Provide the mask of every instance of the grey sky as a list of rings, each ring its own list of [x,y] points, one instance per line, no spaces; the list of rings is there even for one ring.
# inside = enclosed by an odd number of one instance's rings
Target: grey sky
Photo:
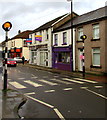
[[[9,36],[10,38],[16,35],[19,29],[20,30],[22,31],[27,30],[32,30],[49,21],[59,16],[70,12],[70,2],[69,2],[66,0],[0,0],[0,14],[1,12],[0,19],[0,23],[1,27],[0,28],[0,42],[4,40],[5,38],[5,33],[3,29],[2,28],[2,24],[7,21],[9,21],[11,22],[13,26],[9,33]],[[91,11],[101,7],[105,6],[105,3],[107,0],[73,0],[73,8],[74,12],[75,12],[80,15]]]

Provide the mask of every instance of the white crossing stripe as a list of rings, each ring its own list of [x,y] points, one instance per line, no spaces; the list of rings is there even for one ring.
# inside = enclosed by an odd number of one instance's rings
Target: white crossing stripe
[[[72,84],[72,83],[65,81],[63,81],[55,79],[50,79],[50,80],[58,82],[65,84],[68,84],[66,85],[71,84]]]
[[[96,88],[103,88],[103,86],[93,86]]]
[[[81,89],[85,89],[89,87],[80,87]]]
[[[65,88],[62,90],[68,91],[74,89],[72,88]]]
[[[46,90],[48,91],[43,91],[47,93],[54,92],[56,91],[54,90]]]
[[[44,80],[38,80],[40,81],[47,84],[52,86],[57,85],[59,84],[51,82]]]
[[[86,82],[93,83],[98,83],[98,82],[90,80],[78,78],[74,78],[74,79],[79,80]]]
[[[17,82],[9,82],[9,84],[10,84],[16,88],[21,89],[26,88],[26,87],[22,85]]]
[[[77,83],[82,84],[84,84],[84,82],[78,81],[71,79],[66,78],[62,78],[63,80],[67,80],[68,81]]]
[[[24,82],[29,84],[35,87],[38,87],[43,86],[43,85],[33,82],[29,80],[28,80],[24,81]]]
[[[32,95],[36,93],[34,92],[30,92],[32,93],[25,93],[25,95]]]
[[[32,79],[39,78],[35,76],[33,76],[35,77],[31,77]]]
[[[20,80],[24,80],[26,78],[17,78]]]

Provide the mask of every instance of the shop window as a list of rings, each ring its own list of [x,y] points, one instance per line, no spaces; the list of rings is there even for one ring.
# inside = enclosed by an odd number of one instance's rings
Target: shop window
[[[66,63],[70,63],[70,53],[68,52],[62,52],[58,54],[58,62]]]

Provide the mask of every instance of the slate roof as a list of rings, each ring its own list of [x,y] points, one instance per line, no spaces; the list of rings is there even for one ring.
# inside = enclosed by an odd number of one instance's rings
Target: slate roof
[[[63,17],[67,15],[68,14],[65,14],[52,20],[42,25],[36,29],[35,30],[34,29],[32,33],[46,29],[49,29],[47,28],[51,27],[51,25]]]
[[[84,14],[76,17],[73,19],[73,27],[83,24],[93,22],[91,21],[96,21],[102,19],[107,19],[107,6],[100,8],[90,12]],[[53,32],[56,32],[66,30],[71,28],[71,21],[70,20],[68,21],[61,26],[54,30]]]
[[[9,40],[15,39],[22,38],[20,39],[25,39],[29,38],[29,34],[33,31],[31,30],[26,30],[28,31],[24,31],[20,33]]]
[[[76,18],[75,19],[73,23],[74,26],[81,24],[87,23],[93,21],[100,20],[101,19],[105,19],[106,18],[107,20],[107,6],[100,8],[90,12],[84,14],[79,16]]]

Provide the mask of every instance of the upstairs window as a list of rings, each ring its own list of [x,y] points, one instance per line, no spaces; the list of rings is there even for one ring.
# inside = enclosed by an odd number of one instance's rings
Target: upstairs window
[[[66,45],[67,43],[67,32],[64,32],[63,35],[63,44],[61,45]]]
[[[99,39],[99,24],[95,24],[94,26],[93,24],[93,39]]]
[[[58,34],[55,34],[54,37],[54,45],[58,45]]]
[[[82,41],[82,39],[80,38],[83,34],[83,28],[79,28],[78,31],[78,41]]]

